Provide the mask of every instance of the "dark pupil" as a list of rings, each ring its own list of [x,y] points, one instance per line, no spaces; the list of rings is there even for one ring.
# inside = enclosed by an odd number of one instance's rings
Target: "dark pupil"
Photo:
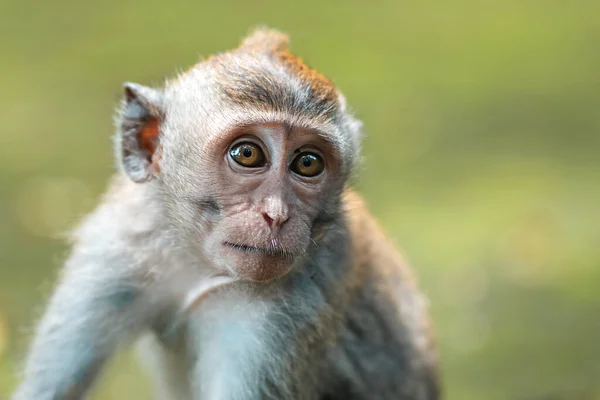
[[[252,156],[252,150],[251,150],[247,148],[243,150],[243,153],[244,157],[248,158]]]
[[[312,162],[310,158],[305,156],[302,161],[304,167],[310,167],[312,163]]]

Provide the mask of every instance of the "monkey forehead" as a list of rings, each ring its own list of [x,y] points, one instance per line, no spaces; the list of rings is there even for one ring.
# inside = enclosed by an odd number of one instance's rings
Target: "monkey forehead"
[[[301,85],[297,88],[299,92],[294,94],[294,86],[300,83],[291,81],[281,82],[281,90],[270,91],[267,86],[257,90],[255,101],[241,101],[241,97],[231,98],[222,91],[231,89],[231,82],[225,82],[218,73],[203,64],[190,70],[166,87],[166,97],[167,117],[164,123],[168,131],[182,140],[197,144],[208,143],[207,139],[227,135],[238,127],[262,124],[278,123],[291,127],[297,127],[312,131],[332,144],[344,158],[352,159],[359,150],[360,132],[360,123],[346,113],[344,96],[336,92],[336,97],[329,106],[322,102],[315,103],[309,89]],[[238,84],[243,85],[241,77],[236,77]],[[265,85],[275,85],[265,78]],[[254,98],[249,92],[247,96]]]
[[[303,114],[320,119],[335,119],[343,108],[340,94],[334,84],[322,74],[306,65],[301,59],[284,47],[275,46],[264,48],[246,45],[232,51],[211,56],[178,77],[176,84],[184,82],[189,85],[191,80],[201,77],[204,82],[209,82],[209,87],[205,87],[216,97],[227,104],[271,110],[281,111],[291,114]]]
[[[324,119],[334,119],[340,110],[338,91],[333,84],[324,76],[318,72],[307,67],[298,57],[287,51],[282,51],[274,53],[264,53],[242,52],[214,57],[210,61],[220,97],[225,101],[237,105],[259,107],[263,109],[280,111],[295,115],[305,114],[313,118]]]
[[[295,115],[279,110],[263,110],[247,106],[231,105],[227,107],[221,107],[217,104],[211,107],[203,107],[201,111],[195,108],[199,103],[182,101],[179,108],[175,106],[169,113],[164,126],[168,132],[166,139],[173,139],[179,143],[183,142],[188,143],[185,147],[192,151],[196,150],[204,154],[216,143],[228,143],[242,132],[260,126],[282,126],[289,135],[310,132],[319,137],[341,158],[342,164],[350,163],[356,155],[357,149],[353,132],[348,132],[345,125],[336,123],[330,120],[313,119],[305,115]]]

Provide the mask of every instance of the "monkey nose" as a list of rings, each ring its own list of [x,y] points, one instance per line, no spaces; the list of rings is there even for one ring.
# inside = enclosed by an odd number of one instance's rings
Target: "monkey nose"
[[[280,226],[288,220],[288,217],[283,215],[276,215],[270,216],[268,212],[263,212],[262,214],[264,219],[272,230],[276,230],[280,228]]]

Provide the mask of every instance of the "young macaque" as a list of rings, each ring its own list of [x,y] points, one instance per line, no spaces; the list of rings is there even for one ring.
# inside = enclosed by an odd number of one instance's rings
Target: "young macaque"
[[[287,36],[274,30],[258,29],[246,38],[237,49],[208,58],[158,89],[127,82],[117,124],[115,141],[119,170],[100,204],[74,233],[74,247],[33,340],[21,383],[13,395],[14,400],[84,399],[107,360],[118,348],[137,341],[145,364],[156,374],[156,393],[162,399],[186,400],[297,399],[301,400],[372,399],[434,400],[440,397],[436,349],[430,330],[426,303],[399,253],[381,231],[358,195],[347,187],[359,160],[361,125],[349,112],[344,97],[326,77],[311,69],[289,51]]]

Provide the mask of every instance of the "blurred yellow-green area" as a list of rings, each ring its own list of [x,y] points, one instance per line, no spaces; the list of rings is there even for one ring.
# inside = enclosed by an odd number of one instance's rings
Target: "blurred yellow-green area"
[[[364,167],[356,184],[383,225],[407,255],[429,299],[439,341],[446,398],[452,400],[600,399],[600,2],[555,0],[453,1],[247,1],[193,2],[148,0],[91,2],[58,0],[44,2],[0,0],[0,280],[0,398],[6,398],[17,383],[16,375],[33,327],[69,247],[59,236],[93,208],[114,168],[111,143],[113,113],[125,80],[154,85],[211,53],[234,47],[250,28],[262,23],[289,32],[295,52],[334,80],[365,124]],[[149,399],[148,381],[130,351],[114,359],[94,393],[93,399]]]

